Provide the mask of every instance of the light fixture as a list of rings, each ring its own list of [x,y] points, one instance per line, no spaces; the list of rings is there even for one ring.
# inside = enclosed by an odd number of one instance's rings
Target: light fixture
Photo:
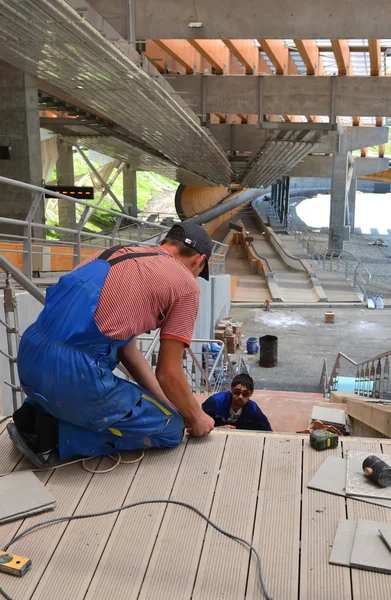
[[[190,28],[201,28],[203,27],[203,23],[201,22],[190,22],[188,26]]]

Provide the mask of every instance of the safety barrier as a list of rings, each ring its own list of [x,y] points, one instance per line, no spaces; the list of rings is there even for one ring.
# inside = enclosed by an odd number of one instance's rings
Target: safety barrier
[[[23,227],[23,234],[0,234],[0,253],[6,252],[8,256],[13,253],[22,254],[22,271],[31,280],[33,275],[33,256],[38,255],[43,256],[43,248],[51,247],[50,255],[63,257],[65,253],[73,258],[73,266],[78,265],[88,252],[108,245],[123,244],[128,245],[159,244],[169,228],[160,224],[130,216],[124,212],[116,211],[69,196],[47,190],[41,187],[0,176],[0,183],[20,188],[35,193],[29,212],[24,220],[0,217],[0,224]],[[84,206],[84,210],[75,228],[67,228],[46,224],[36,220],[37,214],[44,214],[45,206],[45,196],[67,201],[71,204]],[[107,235],[83,230],[89,216],[95,209],[112,216],[113,224],[111,232]],[[225,270],[225,257],[224,244],[215,241],[210,262],[210,274],[223,274]],[[46,234],[50,231],[66,235],[73,239],[67,240],[47,239]],[[124,221],[131,225],[127,229],[127,238],[120,236],[119,230]],[[10,247],[10,242],[22,243],[22,247]]]

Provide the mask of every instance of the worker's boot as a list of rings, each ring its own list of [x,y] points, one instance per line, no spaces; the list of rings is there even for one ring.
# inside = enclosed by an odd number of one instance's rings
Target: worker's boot
[[[58,453],[58,421],[50,415],[45,414],[41,415],[37,414],[35,424],[36,437],[33,445],[22,431],[13,423],[7,424],[7,431],[12,441],[21,452],[38,468],[52,468],[61,463]]]
[[[13,421],[16,426],[18,430],[26,439],[34,447],[36,440],[36,430],[35,426],[36,418],[38,413],[34,407],[28,402],[24,402],[20,408],[16,410],[13,414]]]

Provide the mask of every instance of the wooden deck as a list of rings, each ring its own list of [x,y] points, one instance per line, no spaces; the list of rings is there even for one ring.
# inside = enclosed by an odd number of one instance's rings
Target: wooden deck
[[[324,459],[331,454],[339,456],[349,448],[371,452],[391,452],[391,440],[345,438],[336,450],[318,453],[310,448],[307,436],[293,435],[229,432],[219,431],[204,439],[186,439],[176,450],[148,451],[141,463],[124,465],[105,475],[93,475],[83,470],[80,464],[39,474],[40,479],[49,487],[58,501],[55,511],[0,526],[0,547],[26,527],[43,520],[60,516],[105,510],[141,499],[169,498],[191,503],[228,531],[252,541],[261,554],[266,585],[274,600],[389,600],[391,596],[391,576],[328,565],[329,554],[339,519],[370,519],[391,523],[391,509],[310,490],[305,486]],[[32,558],[32,569],[21,579],[0,573],[0,584],[13,600],[189,600],[230,600],[263,598],[259,585],[255,560],[250,559],[248,549],[214,531],[197,515],[181,507],[162,505],[147,505],[104,517],[58,524],[33,532],[12,546],[11,551]],[[0,472],[29,468],[27,462],[11,444],[2,424],[0,433]],[[103,468],[113,464],[108,458],[94,461]]]

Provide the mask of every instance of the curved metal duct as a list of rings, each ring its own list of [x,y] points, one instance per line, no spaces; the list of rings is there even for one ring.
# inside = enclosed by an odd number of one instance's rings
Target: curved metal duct
[[[202,213],[222,202],[229,194],[229,188],[222,186],[213,187],[209,186],[193,186],[179,185],[175,197],[175,207],[178,215],[181,220],[185,220],[189,218]]]
[[[255,189],[248,189],[244,191],[236,192],[228,197],[225,201],[202,213],[188,219],[189,221],[200,224],[208,222],[243,204],[244,204],[258,196],[262,196],[265,194],[265,190]]]

